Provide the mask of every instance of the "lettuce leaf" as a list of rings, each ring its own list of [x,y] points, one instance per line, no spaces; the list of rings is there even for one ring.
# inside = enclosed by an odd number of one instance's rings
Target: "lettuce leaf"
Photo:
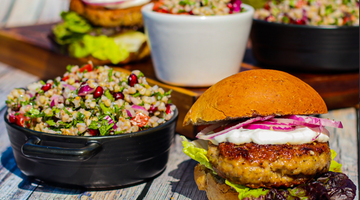
[[[190,142],[183,136],[181,136],[183,140],[182,142],[184,149],[183,147],[183,152],[187,155],[194,160],[195,160],[209,169],[213,171],[214,174],[217,174],[216,173],[213,169],[207,157],[207,150],[206,150],[202,148],[196,147],[194,143]]]
[[[225,179],[225,183],[235,189],[239,194],[239,199],[253,199],[258,198],[262,195],[264,196],[268,194],[272,196],[277,192],[287,197],[287,199],[293,199],[297,197],[301,199],[307,199],[308,197],[305,189],[303,187],[305,186],[300,186],[293,188],[289,188],[286,190],[270,190],[261,188],[255,189],[249,188],[245,186],[237,184],[232,183]],[[193,142],[188,141],[184,136],[180,137],[184,140],[182,141],[183,147],[183,152],[187,155],[201,164],[205,166],[212,171],[216,176],[216,172],[213,169],[207,157],[207,150],[202,147],[193,141]],[[330,167],[330,171],[337,172],[341,172],[341,164],[340,164],[333,160],[337,153],[333,150],[331,150],[331,159],[332,159]]]
[[[114,65],[124,60],[129,56],[129,52],[127,50],[124,45],[116,44],[113,38],[104,35],[98,36],[84,35],[82,40],[74,42],[69,45],[69,54],[74,57],[79,58],[85,57],[90,55],[98,59],[103,60],[110,60]]]
[[[332,148],[331,150],[331,162],[329,171],[337,172],[341,172],[342,164],[339,163],[334,160],[334,159],[337,155],[337,154]]]
[[[63,22],[56,25],[52,28],[53,34],[54,32],[56,42],[62,45],[67,44],[69,44],[76,41],[81,40],[84,35],[93,29],[93,27],[83,18],[74,12],[62,12],[61,15]]]

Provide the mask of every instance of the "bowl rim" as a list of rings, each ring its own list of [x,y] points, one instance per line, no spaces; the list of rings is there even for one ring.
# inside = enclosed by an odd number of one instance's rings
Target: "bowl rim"
[[[283,27],[287,27],[303,29],[321,29],[326,30],[326,29],[330,30],[345,29],[359,29],[359,26],[343,26],[327,25],[317,26],[303,25],[289,24],[274,22],[266,22],[268,21],[253,18],[253,22],[264,24],[267,24],[275,26]]]
[[[234,14],[224,15],[212,15],[208,16],[188,15],[178,15],[166,13],[161,13],[152,11],[152,7],[154,6],[154,3],[150,3],[143,6],[142,5],[141,11],[143,16],[145,15],[155,17],[159,17],[163,18],[165,16],[167,17],[164,19],[172,20],[170,19],[190,20],[227,20],[228,18],[241,17],[248,15],[252,16],[255,11],[255,9],[251,6],[247,4],[241,3],[241,7],[246,9],[246,11],[244,12]]]
[[[18,125],[10,123],[7,118],[8,110],[5,112],[4,116],[4,120],[7,125],[11,126],[11,127],[23,132],[29,132],[29,133],[33,132],[38,136],[57,137],[59,137],[65,139],[76,139],[97,140],[101,140],[115,138],[124,138],[135,137],[144,135],[149,134],[152,132],[156,132],[172,123],[177,122],[177,120],[179,113],[177,108],[175,108],[174,113],[174,114],[171,119],[160,125],[152,128],[141,131],[129,133],[120,134],[116,135],[98,136],[76,136],[64,135],[41,132],[18,126]],[[8,129],[8,134],[10,134]]]

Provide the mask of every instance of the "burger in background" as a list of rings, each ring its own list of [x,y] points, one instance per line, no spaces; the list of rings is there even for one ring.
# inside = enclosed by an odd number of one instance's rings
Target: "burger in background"
[[[143,23],[140,9],[145,4],[150,2],[150,0],[71,0],[69,11],[60,13],[63,21],[52,28],[53,37],[56,43],[60,45],[63,51],[73,57],[81,59],[85,61],[91,60],[97,64],[121,64],[140,60],[150,55],[150,51],[146,43],[146,38],[143,32]]]
[[[321,96],[311,87],[299,79],[287,73],[275,70],[250,70],[233,75],[224,79],[212,86],[196,101],[187,114],[184,120],[184,124],[209,125],[197,135],[198,140],[190,142],[183,138],[184,152],[199,163],[195,168],[194,174],[199,190],[205,190],[209,199],[223,200],[236,199],[347,199],[355,199],[356,187],[353,183],[345,174],[341,173],[341,165],[333,160],[337,153],[329,148],[329,133],[325,127],[343,128],[341,122],[309,116],[326,113],[327,108]]]

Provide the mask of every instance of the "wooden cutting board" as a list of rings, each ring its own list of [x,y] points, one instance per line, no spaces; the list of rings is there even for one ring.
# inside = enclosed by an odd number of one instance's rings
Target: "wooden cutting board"
[[[60,54],[58,47],[48,37],[53,24],[45,24],[32,26],[4,29],[0,29],[0,61],[28,72],[46,80],[57,76],[61,76],[66,70],[67,64],[85,64],[77,59]],[[325,72],[323,73],[295,72],[287,71],[300,78],[318,91],[325,101],[329,109],[336,109],[340,108],[358,106],[359,102],[359,72],[329,73]],[[192,138],[197,131],[197,128],[192,126],[183,127],[182,122],[185,115],[195,101],[207,88],[191,88],[170,86],[159,82],[156,78],[151,59],[147,59],[143,61],[119,66],[113,66],[121,70],[132,70],[137,69],[142,71],[148,78],[152,79],[153,84],[157,84],[164,88],[173,90],[172,97],[172,102],[179,108],[179,117],[177,129],[178,132]],[[260,68],[252,64],[251,51],[249,49],[245,55],[244,61],[241,65],[241,71],[256,69]]]

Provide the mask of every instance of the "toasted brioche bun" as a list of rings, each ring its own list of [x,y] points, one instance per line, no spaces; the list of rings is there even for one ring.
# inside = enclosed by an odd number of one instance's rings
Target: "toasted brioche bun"
[[[215,84],[205,91],[193,105],[186,115],[184,120],[183,125],[187,125],[191,123],[195,125],[209,124],[225,120],[229,120],[252,117],[274,115],[278,116],[289,115],[306,115],[327,113],[327,108],[325,103],[321,96],[309,85],[293,75],[277,70],[258,69],[241,72],[226,78]]]
[[[207,196],[209,200],[239,200],[238,196],[238,192],[237,192],[232,188],[224,183],[225,180],[219,177],[215,177],[211,172],[211,171],[202,165],[198,164],[197,166],[196,164],[194,171],[194,175],[195,181],[200,191],[201,190],[206,191]]]
[[[141,8],[143,5],[122,9],[108,9],[102,6],[93,5],[89,5],[84,3],[80,0],[71,0],[70,5],[70,11],[74,11],[85,18],[93,24],[99,26],[107,27],[128,26],[134,26],[143,27],[143,23],[141,11]]]

